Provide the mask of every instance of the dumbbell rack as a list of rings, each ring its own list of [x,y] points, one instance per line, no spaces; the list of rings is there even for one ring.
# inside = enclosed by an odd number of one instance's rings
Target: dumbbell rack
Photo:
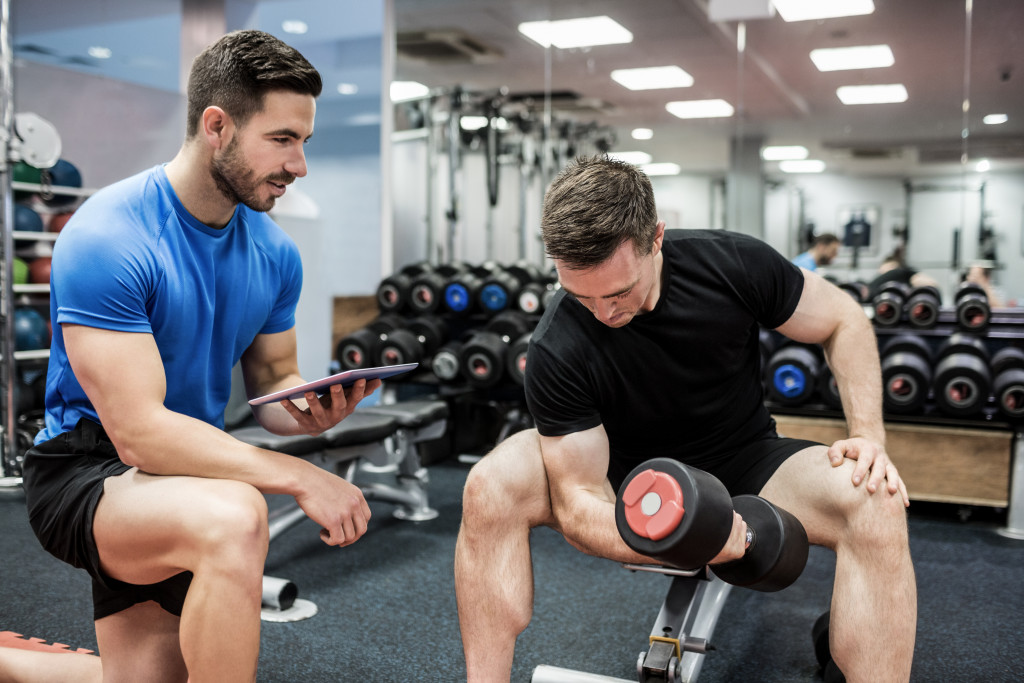
[[[999,533],[1012,538],[1024,539],[1024,422],[1013,422],[996,410],[991,399],[978,415],[967,417],[954,417],[940,412],[930,399],[920,414],[885,413],[890,454],[910,488],[913,499],[968,505],[1003,507],[1007,508],[1007,524]],[[779,434],[829,443],[846,436],[844,413],[815,400],[800,405],[789,406],[766,402],[777,422]],[[990,350],[1009,345],[1024,348],[1024,309],[993,309],[988,326],[979,332],[966,332],[983,339]],[[874,327],[881,347],[888,337],[904,334],[915,335],[936,343],[962,330],[958,326],[954,308],[942,307],[935,325],[929,328],[914,327],[904,322],[888,327]],[[945,482],[938,481],[944,476],[950,479]]]

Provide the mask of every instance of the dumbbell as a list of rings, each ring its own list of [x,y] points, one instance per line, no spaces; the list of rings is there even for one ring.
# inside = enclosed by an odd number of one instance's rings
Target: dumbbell
[[[993,376],[993,393],[997,407],[1002,415],[1014,421],[1024,420],[1024,349],[1011,346],[1007,346],[995,353],[992,358],[991,365]]]
[[[454,275],[444,289],[443,306],[446,311],[457,316],[467,315],[477,310],[480,294],[486,280],[499,266],[493,262],[486,262]]]
[[[489,314],[496,314],[509,308],[518,301],[518,296],[524,286],[540,276],[535,267],[524,264],[516,264],[495,271],[485,280],[478,296],[478,302],[481,309]]]
[[[923,329],[934,327],[938,320],[941,303],[941,294],[936,287],[928,285],[915,288],[910,291],[904,307],[906,311],[908,323],[914,327]]]
[[[335,351],[335,358],[343,370],[359,369],[369,367],[375,362],[374,357],[382,335],[400,327],[404,324],[404,319],[397,314],[389,313],[378,317],[363,327],[356,330],[339,341]]]
[[[404,325],[382,333],[374,347],[373,355],[377,365],[384,366],[408,363],[420,363],[444,343],[448,336],[447,325],[439,316],[421,316],[404,322]]]
[[[867,284],[861,281],[852,281],[839,284],[838,287],[849,294],[857,303],[865,303],[869,298],[868,288]]]
[[[455,384],[462,381],[459,358],[464,341],[452,340],[442,345],[434,354],[430,362],[430,368],[435,377],[443,384]]]
[[[883,405],[885,410],[892,413],[904,414],[921,412],[924,407],[932,381],[932,350],[928,343],[918,335],[895,335],[885,342],[880,350],[883,387]]]
[[[823,404],[828,408],[834,410],[842,410],[842,403],[837,382],[831,368],[825,363],[821,363],[817,378],[817,388],[818,394]]]
[[[540,277],[523,286],[519,293],[517,300],[519,310],[531,314],[538,314],[544,309],[556,290],[557,278]]]
[[[793,342],[786,344],[774,352],[770,358],[765,371],[765,379],[766,389],[769,400],[784,405],[793,406],[805,403],[814,393],[818,376],[823,362],[818,348],[808,345]]]
[[[462,347],[459,354],[459,371],[469,384],[477,388],[487,388],[498,384],[505,374],[508,351],[513,341],[518,339],[531,330],[531,321],[523,314],[516,311],[504,311],[488,321],[485,327],[475,332]]]
[[[442,264],[416,276],[411,280],[409,288],[408,307],[413,314],[421,315],[434,313],[441,309],[446,289],[449,284],[455,276],[468,270],[468,265],[456,262],[448,264]]]
[[[433,269],[431,264],[425,261],[406,265],[397,272],[383,279],[377,287],[376,296],[378,307],[382,312],[399,313],[408,306],[411,293],[411,288],[413,279]]]
[[[816,657],[820,667],[823,680],[827,683],[845,683],[845,677],[832,658],[830,650],[829,638],[830,624],[830,611],[824,611],[813,624],[811,635]]]
[[[532,332],[528,332],[513,341],[509,347],[506,358],[506,367],[509,378],[515,383],[519,385],[523,385],[525,381],[525,374],[528,350],[530,341],[532,337]]]
[[[979,285],[969,282],[964,282],[959,287],[954,297],[955,313],[958,326],[964,331],[976,333],[982,333],[988,326],[991,316],[991,311],[985,290]]]
[[[970,416],[981,412],[990,394],[991,386],[991,378],[988,350],[980,338],[964,333],[953,333],[938,349],[932,387],[936,405],[940,411],[952,416]]]
[[[872,300],[873,318],[875,325],[882,327],[890,327],[899,323],[902,317],[905,305],[909,297],[910,287],[903,282],[891,281],[884,284]]]
[[[712,570],[722,581],[762,591],[776,591],[787,587],[798,578],[806,564],[809,550],[806,532],[795,516],[757,496],[743,495],[730,498],[726,487],[714,476],[668,458],[655,458],[639,465],[626,477],[619,489],[615,507],[616,524],[620,535],[629,547],[635,551],[681,569],[695,569],[707,565],[724,547],[730,535],[734,510],[740,514],[747,525],[747,548],[742,559],[710,566]]]

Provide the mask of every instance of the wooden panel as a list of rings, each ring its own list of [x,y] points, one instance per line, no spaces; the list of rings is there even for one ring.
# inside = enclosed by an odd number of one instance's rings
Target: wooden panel
[[[905,482],[911,498],[916,500],[1000,507],[1008,507],[1013,433],[989,430],[896,423],[888,423],[887,428],[887,450]],[[816,440],[828,444],[846,437],[845,421],[834,419],[775,415],[779,433],[788,437]]]
[[[331,348],[333,352],[341,338],[364,326],[375,318],[379,312],[375,295],[361,296],[335,297],[333,303],[332,336]]]

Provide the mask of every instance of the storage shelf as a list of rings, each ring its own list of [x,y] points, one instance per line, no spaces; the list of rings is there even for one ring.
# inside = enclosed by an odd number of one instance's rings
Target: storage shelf
[[[22,361],[45,360],[49,359],[50,349],[35,349],[33,350],[14,351],[14,357],[15,361]]]
[[[95,193],[95,189],[72,187],[49,185],[43,185],[16,181],[12,181],[11,185],[13,190],[37,193],[48,193],[58,195],[68,195],[81,197],[85,197]]]
[[[59,235],[59,233],[49,232],[25,231],[12,231],[12,235],[15,240],[28,240],[51,241],[55,241]]]
[[[12,290],[14,294],[48,294],[50,291],[50,284],[17,284],[12,286]]]

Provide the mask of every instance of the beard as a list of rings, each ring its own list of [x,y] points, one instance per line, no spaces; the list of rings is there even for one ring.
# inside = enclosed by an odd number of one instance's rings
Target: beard
[[[288,184],[295,180],[295,176],[290,174],[273,174],[256,180],[255,173],[247,165],[237,143],[239,139],[235,136],[220,155],[215,155],[211,162],[210,172],[217,188],[224,197],[235,204],[243,204],[254,211],[266,212],[274,207],[276,199],[272,194],[261,198],[259,190],[268,181]]]

